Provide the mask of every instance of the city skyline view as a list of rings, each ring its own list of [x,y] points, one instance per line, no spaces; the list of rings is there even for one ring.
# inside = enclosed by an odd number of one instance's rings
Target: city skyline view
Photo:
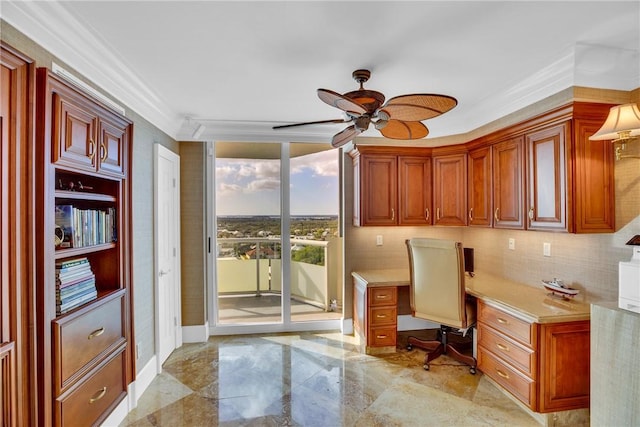
[[[280,215],[280,193],[281,189],[280,172],[280,159],[238,159],[216,158],[216,214],[225,216],[266,215]],[[290,215],[339,215],[338,150],[327,150],[290,159]]]

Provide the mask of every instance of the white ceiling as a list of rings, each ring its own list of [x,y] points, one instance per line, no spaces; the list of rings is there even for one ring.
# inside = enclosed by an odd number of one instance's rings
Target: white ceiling
[[[495,1],[319,2],[119,1],[17,2],[3,0],[0,4],[1,17],[112,95],[177,140],[190,139],[193,131],[201,122],[207,129],[199,139],[276,139],[275,134],[289,140],[327,140],[346,125],[319,125],[272,132],[274,124],[341,118],[340,111],[319,101],[315,92],[320,87],[342,93],[358,89],[350,74],[357,68],[369,68],[373,73],[365,88],[381,91],[388,97],[412,93],[443,93],[458,98],[458,106],[442,116],[426,121],[431,137],[465,133],[574,85],[631,91],[640,86],[640,1],[499,2]],[[378,136],[372,129],[364,135]]]

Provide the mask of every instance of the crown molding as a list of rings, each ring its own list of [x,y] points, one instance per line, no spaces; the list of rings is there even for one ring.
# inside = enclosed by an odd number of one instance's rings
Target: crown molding
[[[111,48],[94,34],[59,2],[13,1],[2,1],[2,18],[70,67],[110,97],[125,105],[170,136],[174,137],[180,126],[181,120],[164,101],[157,96],[114,52]]]

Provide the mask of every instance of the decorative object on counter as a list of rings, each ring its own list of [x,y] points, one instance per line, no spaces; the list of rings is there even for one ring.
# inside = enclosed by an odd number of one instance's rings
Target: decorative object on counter
[[[551,292],[550,296],[558,296],[567,299],[575,297],[579,292],[579,290],[566,286],[563,281],[555,278],[551,281],[547,280],[542,280],[545,288]]]

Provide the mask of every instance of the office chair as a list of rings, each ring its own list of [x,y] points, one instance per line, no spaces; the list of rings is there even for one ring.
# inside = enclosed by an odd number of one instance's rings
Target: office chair
[[[437,340],[424,340],[413,336],[408,339],[408,350],[417,347],[427,351],[423,367],[428,371],[430,362],[442,354],[446,354],[470,367],[470,373],[475,375],[477,362],[475,358],[466,354],[473,345],[472,326],[476,320],[476,305],[472,297],[466,295],[465,286],[463,249],[461,243],[447,240],[420,238],[413,238],[406,240],[409,255],[411,280],[410,303],[413,316],[441,324]],[[460,339],[450,340],[449,334],[460,334]],[[459,330],[465,330],[471,333],[463,334]]]

